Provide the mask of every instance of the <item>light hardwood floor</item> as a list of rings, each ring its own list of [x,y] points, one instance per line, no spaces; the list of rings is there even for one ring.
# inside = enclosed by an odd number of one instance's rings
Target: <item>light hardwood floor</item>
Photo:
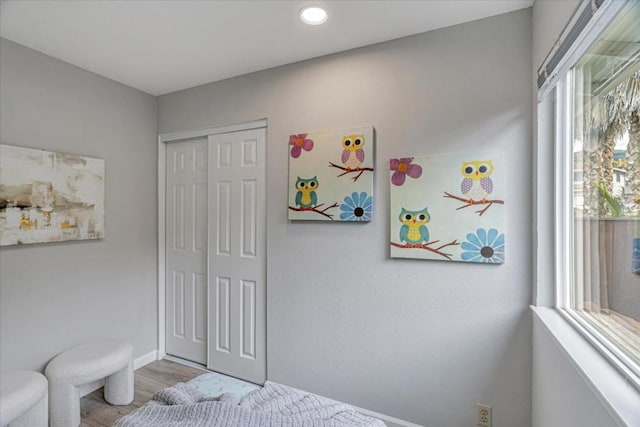
[[[116,420],[134,410],[150,400],[154,393],[162,389],[173,385],[179,382],[186,382],[206,372],[202,370],[185,366],[168,360],[160,360],[151,363],[135,371],[135,395],[132,404],[125,406],[113,406],[104,401],[102,388],[80,399],[81,413],[81,427],[112,426]]]

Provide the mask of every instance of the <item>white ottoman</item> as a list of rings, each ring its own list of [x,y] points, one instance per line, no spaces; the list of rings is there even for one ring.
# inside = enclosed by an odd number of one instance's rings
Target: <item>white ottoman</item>
[[[103,340],[82,345],[63,352],[50,361],[45,370],[45,374],[49,382],[49,419],[51,427],[74,427],[80,425],[80,411],[78,387],[101,379],[105,377],[104,397],[107,402],[116,405],[127,405],[134,400],[133,347],[128,343],[120,340]]]
[[[21,427],[47,427],[48,423],[47,404],[47,380],[44,375],[37,372],[27,371],[4,373],[0,375],[0,426]]]

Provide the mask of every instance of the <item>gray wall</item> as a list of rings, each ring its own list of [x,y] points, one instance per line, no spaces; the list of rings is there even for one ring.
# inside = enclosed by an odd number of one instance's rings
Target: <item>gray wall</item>
[[[534,2],[532,22],[533,29],[532,52],[533,68],[534,74],[540,67],[564,28],[582,0],[537,0]]]
[[[101,158],[106,161],[106,239],[95,241],[1,247],[0,255],[0,367],[2,371],[25,369],[41,369],[56,353],[88,340],[113,337],[127,339],[134,345],[136,357],[157,349],[157,236],[157,184],[157,103],[156,98],[3,39],[0,44],[0,141],[5,144],[72,153]]]
[[[532,427],[612,427],[621,425],[612,416],[602,403],[599,397],[594,394],[583,375],[578,374],[574,366],[567,358],[567,353],[562,349],[541,320],[534,314],[533,319],[533,384],[532,398],[533,404]]]
[[[529,313],[531,265],[531,147],[531,10],[521,11],[177,92],[159,97],[159,129],[161,133],[268,117],[268,196],[267,207],[268,241],[268,378],[382,413],[434,427],[475,426],[475,403],[493,404],[494,426],[530,426],[531,322]],[[388,158],[400,156],[462,153],[479,150],[503,150],[508,160],[506,210],[507,262],[500,266],[389,259]],[[377,130],[375,194],[378,201],[372,224],[291,223],[287,219],[288,134],[310,130],[336,129],[371,124]]]
[[[547,327],[534,315],[533,329],[532,408],[532,426],[537,427],[557,427],[576,426],[593,427],[614,426],[618,424],[601,401],[584,379],[584,374],[578,371],[575,364],[549,332]],[[562,30],[572,15],[581,0],[536,0],[533,9],[533,49],[532,86],[535,87],[536,71],[559,36]],[[541,253],[553,254],[552,228],[542,229],[541,233],[549,233],[537,238],[539,244],[544,243]],[[546,208],[538,220],[552,225],[553,212],[552,207],[553,203],[549,200],[544,200],[543,204]],[[552,275],[540,279],[538,286],[549,287],[549,280],[553,280]],[[552,150],[548,150],[548,159],[540,159],[547,164],[553,164]],[[537,177],[538,186],[542,182],[548,184],[549,176]],[[537,119],[534,108],[534,124]],[[554,258],[546,258],[547,263]],[[544,305],[552,305],[548,300]]]

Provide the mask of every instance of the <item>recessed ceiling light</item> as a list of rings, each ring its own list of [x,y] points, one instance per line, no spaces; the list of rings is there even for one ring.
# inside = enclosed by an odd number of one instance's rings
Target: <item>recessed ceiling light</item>
[[[322,24],[327,21],[328,16],[325,10],[321,8],[317,7],[306,7],[300,10],[299,15],[300,19],[305,23],[309,25],[318,25]]]

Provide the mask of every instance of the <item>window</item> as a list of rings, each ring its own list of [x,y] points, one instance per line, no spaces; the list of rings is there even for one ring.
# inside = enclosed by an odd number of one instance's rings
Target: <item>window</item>
[[[640,2],[630,2],[616,16],[559,81],[556,91],[556,116],[560,131],[556,136],[557,151],[561,172],[556,177],[556,189],[560,197],[556,206],[559,237],[559,267],[562,271],[558,305],[608,347],[627,367],[640,377],[640,24]]]

